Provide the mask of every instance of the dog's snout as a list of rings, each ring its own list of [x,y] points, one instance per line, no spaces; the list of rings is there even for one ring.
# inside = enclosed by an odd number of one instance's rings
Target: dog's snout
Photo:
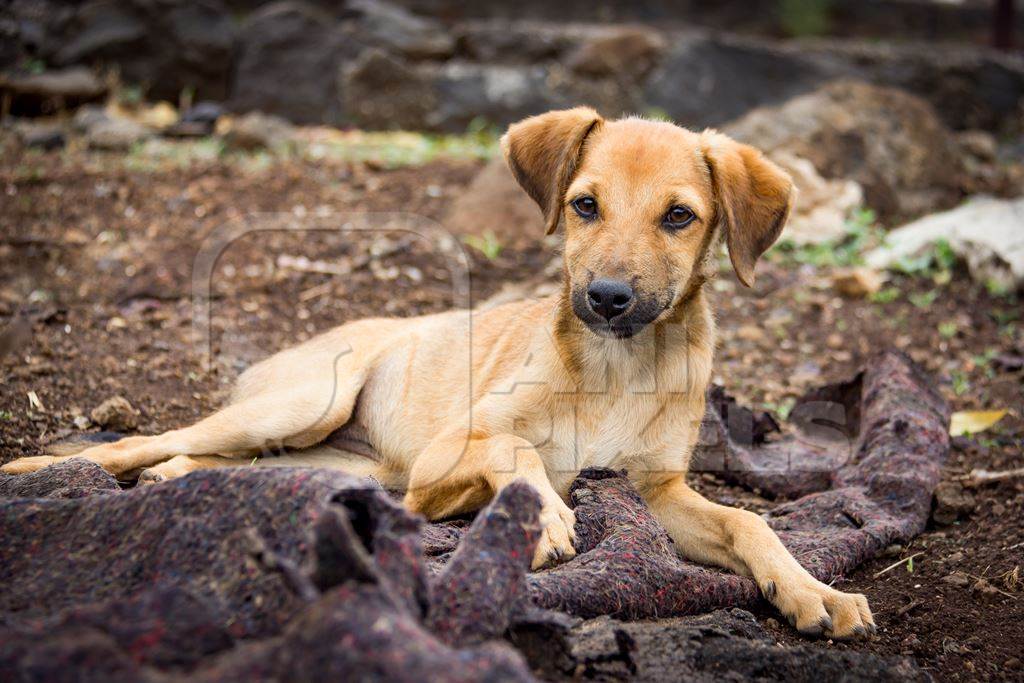
[[[623,281],[603,278],[594,280],[588,288],[588,302],[591,309],[599,315],[608,320],[626,311],[633,300],[634,294],[632,287]]]

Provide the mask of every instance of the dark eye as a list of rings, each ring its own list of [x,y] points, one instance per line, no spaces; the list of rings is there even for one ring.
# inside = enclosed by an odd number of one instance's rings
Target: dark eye
[[[597,213],[597,201],[592,197],[588,196],[584,196],[574,200],[571,205],[578,215],[585,220],[590,220],[596,217]]]
[[[683,228],[690,224],[696,217],[694,213],[688,208],[684,206],[672,206],[665,215],[663,219],[663,225],[668,228],[676,230]]]

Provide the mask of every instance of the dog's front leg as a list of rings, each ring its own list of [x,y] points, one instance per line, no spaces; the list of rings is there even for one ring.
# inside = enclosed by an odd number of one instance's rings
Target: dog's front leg
[[[864,595],[842,593],[815,579],[791,555],[765,520],[753,513],[712,503],[686,485],[685,476],[677,475],[657,484],[649,490],[646,499],[654,514],[665,527],[684,556],[693,560],[725,567],[737,573],[753,577],[767,599],[777,607],[801,633],[836,638],[863,636],[875,630],[873,618]]]
[[[485,505],[496,492],[513,481],[521,479],[533,486],[541,496],[543,506],[540,517],[542,532],[532,563],[535,569],[553,560],[574,557],[575,515],[552,487],[539,454],[528,441],[510,434],[499,434],[487,437],[470,436],[463,429],[440,434],[418,457],[411,468],[408,488],[404,501],[407,508],[433,520],[474,511]]]

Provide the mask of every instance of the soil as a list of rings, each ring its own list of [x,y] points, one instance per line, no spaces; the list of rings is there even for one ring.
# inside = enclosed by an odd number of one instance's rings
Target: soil
[[[422,314],[464,304],[451,254],[465,253],[470,263],[471,301],[481,301],[509,283],[534,278],[557,254],[539,236],[506,243],[493,259],[455,242],[432,243],[404,230],[344,231],[352,212],[409,212],[438,221],[480,167],[479,162],[443,160],[406,168],[254,155],[141,163],[136,154],[22,150],[3,132],[0,193],[0,462],[31,453],[81,430],[97,431],[87,417],[103,400],[123,395],[140,414],[138,432],[151,433],[184,425],[214,410],[239,370],[259,358],[341,322],[366,316]],[[892,302],[843,297],[832,290],[826,269],[794,264],[780,255],[764,262],[754,290],[744,290],[727,271],[713,284],[721,332],[715,378],[742,402],[784,414],[805,388],[847,377],[871,352],[888,345],[903,349],[935,375],[954,410],[1006,408],[1011,410],[995,428],[973,438],[957,438],[944,479],[955,483],[974,468],[1001,470],[1024,466],[1024,372],[1014,360],[1024,355],[1024,326],[1019,298],[992,295],[959,270],[944,284],[925,277],[894,276],[889,285],[900,291]],[[924,535],[859,569],[836,586],[867,593],[881,630],[868,642],[814,645],[911,656],[938,680],[1020,680],[1024,675],[1020,643],[1024,642],[1024,477],[974,489],[974,507],[952,526],[931,525]],[[192,272],[212,235],[252,212],[274,212],[262,224],[280,229],[249,233],[230,243],[217,260],[211,283],[211,364],[207,367],[193,327]],[[707,474],[694,476],[695,484],[710,497],[756,510],[768,504],[755,493],[726,485]],[[805,642],[766,607],[759,616],[782,644]],[[288,223],[317,230],[284,230]]]

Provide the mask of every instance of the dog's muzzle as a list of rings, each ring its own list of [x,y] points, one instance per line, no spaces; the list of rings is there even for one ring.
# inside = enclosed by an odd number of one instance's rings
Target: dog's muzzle
[[[573,312],[594,333],[606,338],[626,339],[632,337],[660,315],[664,307],[655,298],[636,292],[627,282],[605,278],[600,278],[592,281],[586,288],[580,287],[574,289],[572,297]]]

